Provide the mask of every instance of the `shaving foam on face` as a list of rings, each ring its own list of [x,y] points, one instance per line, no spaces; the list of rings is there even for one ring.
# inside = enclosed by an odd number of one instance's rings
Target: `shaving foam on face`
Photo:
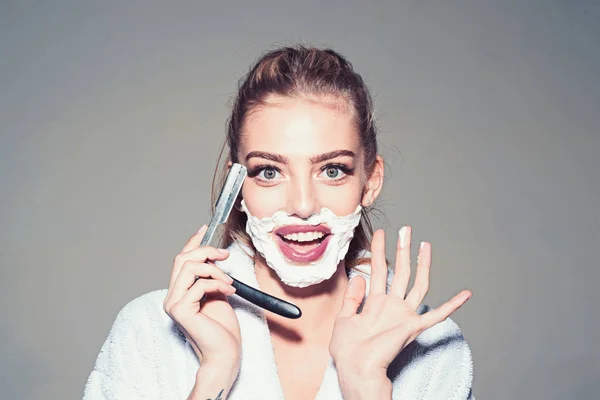
[[[282,211],[278,211],[270,217],[258,218],[250,214],[243,199],[241,205],[243,210],[247,215],[246,231],[251,238],[254,246],[265,259],[269,267],[273,269],[284,283],[290,286],[301,288],[317,284],[332,277],[337,269],[338,262],[346,256],[350,242],[354,235],[354,231],[360,220],[362,208],[359,204],[354,212],[348,215],[340,217],[327,208],[322,208],[319,213],[311,215],[308,219],[301,219],[293,217]],[[289,261],[281,252],[273,232],[277,228],[287,225],[315,225],[325,224],[331,231],[331,236],[325,252],[319,259],[312,262],[299,264]]]

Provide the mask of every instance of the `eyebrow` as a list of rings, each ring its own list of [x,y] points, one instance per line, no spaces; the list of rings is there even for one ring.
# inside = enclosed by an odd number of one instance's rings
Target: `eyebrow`
[[[355,153],[349,150],[338,150],[330,152],[321,154],[310,158],[310,162],[314,164],[326,161],[335,158],[344,156],[353,158],[355,157]],[[271,153],[260,151],[251,151],[245,158],[246,162],[251,158],[255,157],[270,160],[277,163],[288,164],[288,158],[284,156],[279,154]]]

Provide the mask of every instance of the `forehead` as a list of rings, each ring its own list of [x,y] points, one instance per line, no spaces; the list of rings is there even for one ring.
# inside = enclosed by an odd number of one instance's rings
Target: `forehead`
[[[332,151],[343,149],[347,149],[359,154],[359,138],[350,113],[347,108],[339,101],[324,99],[316,100],[275,97],[268,100],[265,105],[254,110],[246,119],[241,138],[241,144],[240,149],[242,156],[252,151],[263,151],[281,154],[291,158],[298,157],[308,157]]]

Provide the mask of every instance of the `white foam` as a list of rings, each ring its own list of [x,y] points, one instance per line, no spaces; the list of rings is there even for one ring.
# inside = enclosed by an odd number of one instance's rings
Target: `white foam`
[[[337,216],[329,208],[323,208],[316,214],[311,215],[308,219],[301,219],[293,217],[282,211],[278,211],[270,217],[258,218],[250,214],[243,199],[241,205],[248,218],[246,226],[246,230],[258,252],[264,257],[269,267],[273,269],[285,284],[296,287],[305,287],[316,284],[330,278],[335,273],[339,261],[345,257],[351,240],[354,234],[354,230],[360,221],[362,207],[358,204],[354,212],[345,216]],[[287,225],[315,225],[325,224],[331,229],[331,236],[326,250],[320,259],[312,262],[299,264],[289,261],[281,252],[272,235],[273,229]]]

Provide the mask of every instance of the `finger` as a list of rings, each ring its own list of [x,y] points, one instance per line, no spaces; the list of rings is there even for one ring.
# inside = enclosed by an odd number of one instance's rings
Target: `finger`
[[[217,293],[221,293],[228,296],[233,294],[236,291],[234,287],[221,281],[206,279],[199,280],[186,292],[181,301],[187,304],[198,304],[204,296]]]
[[[180,253],[176,256],[174,261],[170,279],[170,289],[182,270],[183,264],[188,261],[196,261],[204,264],[208,260],[214,261],[217,260],[224,260],[229,257],[229,252],[224,249],[219,249],[209,246],[204,247],[195,248],[185,253]]]
[[[370,285],[369,294],[386,294],[387,268],[385,257],[385,235],[383,230],[379,229],[374,233],[371,244],[371,256],[372,260]]]
[[[229,296],[235,292],[235,288],[232,286],[220,281],[205,279],[199,279],[190,290],[186,291],[184,295],[171,306],[168,309],[171,315],[177,318],[181,322],[185,322],[186,318],[198,314],[200,307],[200,303],[205,295],[217,293],[222,293]]]
[[[170,296],[168,303],[172,304],[180,300],[185,294],[196,282],[196,276],[200,277],[200,279],[211,279],[220,281],[230,285],[234,281],[217,267],[211,264],[203,263],[192,261],[187,261],[184,265],[181,272],[169,292]]]
[[[429,282],[431,259],[431,245],[427,242],[422,242],[419,250],[416,275],[413,287],[406,298],[407,303],[414,309],[416,310],[423,300],[429,289]]]
[[[208,227],[208,225],[204,224],[188,241],[181,251],[181,253],[189,252],[191,250],[199,247],[201,242]]]
[[[404,226],[400,229],[397,244],[394,275],[391,288],[390,293],[403,299],[405,298],[408,284],[410,278],[411,270],[410,252],[412,228],[409,226]]]
[[[352,279],[351,279],[346,290],[341,308],[337,318],[341,318],[350,317],[356,314],[359,307],[364,297],[366,290],[366,282],[364,278],[360,276],[356,276]]]
[[[472,292],[468,290],[463,290],[458,294],[448,301],[436,309],[430,311],[422,315],[422,321],[424,329],[428,329],[436,324],[445,320],[454,312],[459,308],[472,296]]]
[[[219,281],[209,280],[198,280],[190,290],[186,292],[185,296],[171,307],[170,314],[174,320],[185,327],[189,334],[196,339],[200,348],[204,347],[208,343],[201,343],[205,337],[214,338],[219,333],[221,328],[211,318],[200,313],[201,301],[202,297],[206,294],[222,293],[228,295],[235,293],[235,288]],[[185,323],[194,317],[194,323]]]
[[[207,230],[208,225],[204,224],[189,240],[177,256],[176,256],[174,261],[170,279],[169,289],[171,288],[174,281],[178,275],[181,267],[181,262],[178,263],[177,257],[181,258],[180,254],[184,254],[190,251],[199,247],[202,240]]]

